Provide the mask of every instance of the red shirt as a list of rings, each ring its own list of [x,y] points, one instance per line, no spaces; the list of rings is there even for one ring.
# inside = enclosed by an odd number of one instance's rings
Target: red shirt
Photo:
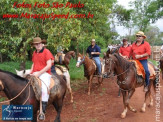
[[[119,54],[120,52],[123,56],[127,56],[129,58],[131,54],[131,52],[132,46],[130,45],[126,46],[128,47],[121,46],[119,50]]]
[[[132,44],[132,54],[134,60],[135,58],[136,60],[135,55],[141,55],[147,53],[149,55],[151,55],[151,48],[148,42],[147,42],[143,40],[141,44],[138,46],[137,47],[136,42]],[[141,58],[137,59],[139,60],[149,59],[148,58],[148,56]]]
[[[35,51],[34,50],[32,59],[34,66],[33,64],[33,69],[32,73],[35,72],[42,70],[47,64],[47,62],[50,58],[51,59],[53,60],[54,58],[50,51],[48,49],[44,48],[38,53]],[[51,67],[48,71],[45,71],[50,74],[51,74]]]

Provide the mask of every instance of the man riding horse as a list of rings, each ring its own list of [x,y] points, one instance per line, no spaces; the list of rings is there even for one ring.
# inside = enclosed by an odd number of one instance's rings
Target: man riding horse
[[[123,39],[123,45],[120,47],[119,52],[119,53],[123,58],[128,59],[129,59],[131,55],[131,51],[132,47],[131,49],[132,46],[128,44],[128,40],[127,39]]]
[[[101,62],[99,56],[101,53],[101,51],[100,47],[96,44],[95,39],[92,39],[91,41],[91,45],[88,47],[86,51],[88,57],[89,54],[89,57],[93,59],[95,61],[98,71],[99,78],[100,77],[102,77],[101,68]],[[87,75],[86,73],[85,75]]]
[[[132,45],[132,56],[134,60],[136,59],[140,61],[140,62],[143,66],[145,71],[145,82],[146,82],[144,90],[146,92],[148,91],[149,81],[150,73],[148,67],[148,62],[147,60],[148,58],[151,54],[151,48],[148,42],[144,40],[146,37],[142,31],[139,31],[136,35],[136,43],[135,41]]]

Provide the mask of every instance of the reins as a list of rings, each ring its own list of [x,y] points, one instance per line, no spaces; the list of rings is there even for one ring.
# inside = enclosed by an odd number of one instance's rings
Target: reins
[[[117,76],[117,77],[122,75],[128,71],[131,65],[133,65],[133,63],[131,63],[128,69],[127,69],[123,72],[117,75],[112,75],[108,78],[114,77],[112,76]],[[116,85],[120,90],[125,91],[131,91],[129,90],[133,89],[134,83],[133,86],[128,90],[127,90],[120,88],[120,86],[117,82]],[[136,70],[135,72],[135,81],[136,79]],[[125,84],[125,81],[122,81],[122,84]],[[114,64],[115,62],[114,63],[111,59],[110,61],[112,61]],[[110,67],[111,67],[111,63],[110,62]],[[110,69],[109,69],[110,71],[112,70]],[[117,80],[118,82],[118,79]]]
[[[30,83],[30,80],[23,89],[14,97],[8,100],[0,102],[0,104],[5,103],[12,101],[21,95]],[[30,92],[30,86],[29,89],[29,93],[27,98],[24,102],[23,105],[26,103],[29,98]]]

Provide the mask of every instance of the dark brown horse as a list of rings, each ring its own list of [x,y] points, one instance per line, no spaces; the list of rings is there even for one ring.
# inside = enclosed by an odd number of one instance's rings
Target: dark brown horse
[[[79,53],[78,56],[78,60],[76,66],[79,67],[83,64],[84,66],[85,77],[87,78],[88,82],[88,95],[90,95],[90,91],[92,83],[92,80],[94,75],[96,71],[96,66],[94,61],[88,57],[86,56],[84,56]],[[98,82],[100,86],[102,83],[103,78],[102,77],[98,77]]]
[[[69,66],[68,66],[70,62],[72,56],[74,59],[75,55],[75,52],[74,51],[70,51],[66,53],[63,60],[61,65],[65,65],[65,66],[69,71]],[[58,60],[57,62],[55,59],[55,63],[60,64]]]
[[[130,106],[129,101],[133,94],[134,94],[135,90],[135,88],[139,87],[144,85],[144,81],[145,81],[142,77],[142,76],[137,75],[137,73],[135,65],[133,62],[130,62],[125,59],[118,54],[116,54],[116,53],[112,55],[108,52],[107,51],[105,58],[105,67],[104,71],[105,73],[104,77],[111,77],[112,73],[112,72],[117,75],[117,83],[119,87],[121,90],[123,97],[124,110],[121,114],[121,118],[125,118],[126,117],[127,109],[128,109],[133,112],[137,112],[135,111],[137,110]],[[149,96],[150,96],[150,102],[149,106],[153,106],[153,100],[151,94],[151,86],[153,85],[155,89],[156,85],[156,74],[154,77],[150,78],[150,82],[149,89],[145,94],[145,98],[143,106],[141,109],[142,112],[145,112],[146,105],[146,101]]]
[[[37,112],[39,108],[39,102],[36,98],[35,94],[30,82],[31,82],[24,78],[18,76],[10,72],[5,71],[1,70],[0,71],[0,91],[4,91],[4,92],[8,98],[9,99],[11,99],[17,96],[17,98],[16,98],[11,101],[10,100],[10,104],[17,105],[21,105],[25,104],[26,105],[33,105],[33,121],[31,122],[37,122]],[[51,89],[49,99],[49,103],[52,103],[55,108],[57,112],[57,115],[55,119],[55,122],[60,122],[60,115],[63,103],[63,101],[66,91],[67,87],[66,86],[66,82],[63,77],[56,75],[57,76],[52,76],[55,81],[55,86]],[[25,90],[18,96],[17,95],[25,88]]]

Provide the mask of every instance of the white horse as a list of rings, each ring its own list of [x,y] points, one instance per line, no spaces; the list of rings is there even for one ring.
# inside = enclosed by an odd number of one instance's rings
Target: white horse
[[[73,102],[73,98],[72,91],[70,83],[70,76],[69,72],[65,67],[59,66],[61,68],[55,67],[55,69],[57,74],[60,75],[64,75],[66,77],[67,87],[71,95],[71,100],[70,100],[72,104]],[[24,70],[19,71],[15,69],[15,70],[17,74],[18,75],[22,77],[26,77],[29,73],[30,75],[30,69]]]

